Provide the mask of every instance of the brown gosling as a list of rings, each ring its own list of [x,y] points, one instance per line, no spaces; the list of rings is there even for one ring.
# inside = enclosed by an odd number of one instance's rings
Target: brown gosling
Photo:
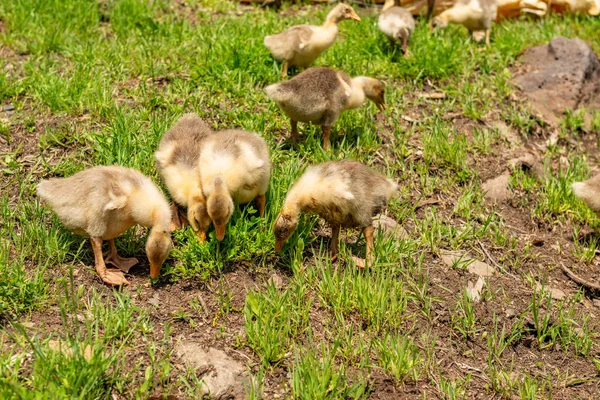
[[[361,76],[352,78],[343,72],[323,67],[315,67],[306,70],[290,80],[265,87],[266,94],[279,105],[282,110],[291,120],[291,141],[298,142],[297,122],[310,122],[317,125],[321,125],[324,137],[323,142],[323,149],[327,151],[330,147],[330,137],[331,129],[343,111],[358,108],[366,98],[374,102],[382,112],[385,108],[385,101],[384,97],[385,85],[377,79]]]
[[[366,241],[366,259],[368,264],[373,263],[373,237],[374,229],[372,223],[372,218],[383,210],[398,188],[396,183],[363,164],[352,160],[343,160],[326,162],[310,168],[303,174],[287,195],[282,209],[274,224],[275,249],[278,253],[297,228],[300,214],[304,212],[315,214],[327,221],[331,225],[332,233],[330,247],[333,258],[337,257],[340,228],[361,228]]]
[[[140,225],[151,228],[146,245],[146,250],[150,266],[150,277],[155,278],[159,277],[160,270],[171,249],[171,242],[169,226],[171,218],[170,208],[166,199],[158,187],[147,177],[137,170],[116,166],[101,166],[88,169],[66,178],[55,178],[41,181],[37,187],[37,194],[57,215],[66,228],[81,236],[90,237],[95,259],[95,270],[106,284],[117,286],[130,283],[123,277],[138,260],[134,258],[120,258],[113,240],[134,225]],[[106,261],[102,252],[102,244],[104,240],[109,240],[109,251]],[[120,269],[107,269],[105,263],[112,264]]]
[[[378,24],[379,30],[383,33],[394,43],[400,43],[405,58],[409,56],[408,47],[411,36],[415,28],[415,21],[412,15],[407,9],[397,6],[396,5],[396,0],[386,0],[384,4],[380,15],[378,19]]]

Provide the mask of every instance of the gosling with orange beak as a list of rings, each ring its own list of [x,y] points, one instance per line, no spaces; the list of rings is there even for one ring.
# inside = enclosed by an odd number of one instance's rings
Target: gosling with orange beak
[[[278,253],[297,228],[300,214],[304,212],[315,214],[326,220],[332,226],[332,235],[330,246],[333,257],[337,257],[340,228],[361,228],[367,244],[366,254],[367,263],[371,265],[374,260],[374,253],[372,217],[382,212],[389,200],[395,193],[397,189],[396,183],[363,164],[352,160],[343,160],[326,162],[310,168],[303,174],[287,195],[282,210],[274,223],[275,249]]]
[[[214,133],[210,128],[201,118],[194,114],[185,114],[165,133],[155,154],[158,170],[172,198],[172,217],[171,230],[178,229],[189,223],[196,234],[201,241],[206,240],[206,234],[211,222],[207,212],[206,202],[202,189],[198,162],[204,139]],[[181,212],[179,206],[187,207],[187,218]]]
[[[362,105],[366,98],[374,102],[381,112],[385,109],[385,85],[377,79],[361,76],[352,78],[343,72],[323,67],[310,68],[288,81],[268,86],[265,89],[267,95],[278,104],[281,109],[291,120],[291,140],[296,143],[299,139],[297,126],[298,122],[308,122],[322,126],[323,136],[323,149],[327,151],[330,147],[330,137],[331,129],[343,111],[357,108]]]
[[[172,244],[169,229],[171,214],[170,208],[162,192],[150,179],[137,170],[116,166],[101,166],[88,169],[67,178],[55,178],[41,181],[37,187],[37,195],[53,210],[64,225],[75,234],[90,237],[95,259],[95,270],[106,284],[117,286],[129,283],[122,274],[126,272],[139,261],[134,258],[123,258],[118,255],[114,239],[134,225],[140,225],[152,228],[145,247],[150,265],[150,277],[155,278],[159,277],[160,270],[170,251]],[[109,240],[109,251],[106,260],[102,252],[102,244],[104,240]],[[107,269],[106,263],[115,265],[118,269]]]
[[[199,168],[203,193],[207,202],[207,212],[214,225],[216,238],[220,241],[225,237],[226,227],[234,211],[234,204],[245,204],[255,199],[260,218],[264,216],[267,189],[269,184],[271,164],[267,144],[258,134],[240,130],[225,130],[216,133],[206,139],[203,145],[199,160]]]

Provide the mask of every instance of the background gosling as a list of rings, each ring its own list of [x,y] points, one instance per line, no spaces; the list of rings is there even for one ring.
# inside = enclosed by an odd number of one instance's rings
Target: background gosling
[[[412,15],[408,10],[396,5],[397,0],[386,0],[384,4],[380,15],[378,19],[378,28],[383,33],[394,43],[400,43],[404,54],[404,58],[408,57],[408,47],[412,33],[414,32],[415,26],[415,21]]]
[[[352,20],[361,21],[360,17],[354,11],[351,6],[341,3],[331,10],[322,26],[305,25],[300,25],[294,26],[278,34],[265,37],[264,44],[270,51],[274,59],[283,63],[282,78],[287,76],[288,66],[308,67],[326,50],[333,45],[339,32],[338,23],[344,20]]]

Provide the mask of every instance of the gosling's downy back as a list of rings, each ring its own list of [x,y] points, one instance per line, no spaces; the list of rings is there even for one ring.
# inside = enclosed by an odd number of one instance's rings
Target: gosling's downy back
[[[207,197],[213,189],[215,179],[219,178],[223,180],[233,199],[237,203],[245,203],[254,199],[255,195],[267,193],[271,164],[267,144],[261,137],[254,133],[232,129],[218,132],[207,140],[203,147],[199,162],[203,191]]]
[[[293,187],[286,198],[286,206],[316,213],[331,223],[340,224],[344,226],[357,226],[364,227],[370,225],[372,217],[381,212],[398,188],[396,183],[363,164],[352,160],[342,160],[322,163],[307,170]]]
[[[209,127],[197,114],[189,113],[183,115],[164,135],[161,140],[158,150],[155,155],[159,168],[163,168],[167,166],[176,164],[196,169],[202,141],[214,132]]]
[[[54,178],[41,181],[37,187],[37,194],[52,209],[67,228],[80,235],[99,237],[109,239],[120,235],[123,231],[136,224],[148,227],[160,225],[168,228],[170,219],[170,209],[163,194],[151,180],[136,170],[118,166],[100,166],[88,169],[66,178]]]

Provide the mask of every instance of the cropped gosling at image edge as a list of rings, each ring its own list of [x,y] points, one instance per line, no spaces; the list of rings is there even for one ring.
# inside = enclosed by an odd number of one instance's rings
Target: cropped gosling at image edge
[[[201,118],[194,114],[185,114],[165,133],[155,154],[158,170],[167,187],[173,201],[172,206],[172,230],[181,228],[187,220],[196,234],[202,241],[206,240],[206,233],[211,221],[206,210],[206,201],[201,186],[201,179],[198,163],[204,139],[214,133]],[[187,219],[182,215],[178,206],[187,207]]]
[[[101,166],[88,169],[66,178],[55,178],[41,181],[37,187],[37,194],[56,214],[66,228],[81,236],[90,237],[95,259],[95,270],[106,284],[117,286],[129,283],[121,272],[126,272],[139,261],[134,258],[121,258],[117,253],[114,239],[136,224],[152,228],[146,244],[146,250],[150,266],[150,277],[155,278],[159,277],[160,270],[170,251],[172,242],[170,236],[169,226],[171,218],[170,208],[162,192],[150,179],[137,170],[116,166]],[[108,257],[105,261],[102,251],[103,240],[109,240],[109,250]],[[113,264],[120,269],[107,269],[105,263]]]
[[[600,216],[600,175],[596,175],[588,180],[581,182],[576,182],[571,185],[574,195],[579,199],[586,203],[587,206],[598,215]]]
[[[385,85],[377,79],[361,76],[351,78],[343,72],[323,67],[310,68],[288,81],[270,85],[265,88],[266,94],[279,105],[282,110],[291,120],[291,141],[298,142],[297,122],[309,122],[322,126],[323,136],[323,149],[328,150],[330,146],[330,139],[331,129],[343,111],[358,108],[366,98],[374,102],[381,112],[385,109]]]
[[[352,160],[342,160],[326,162],[310,168],[303,174],[287,195],[282,209],[274,224],[275,250],[279,252],[298,226],[300,214],[304,212],[316,214],[331,224],[332,232],[330,247],[333,258],[337,257],[340,228],[361,228],[366,241],[367,264],[373,263],[373,231],[372,218],[383,210],[398,188],[396,183],[363,164]]]
[[[324,24],[320,26],[306,25],[300,25],[294,26],[278,34],[265,37],[264,44],[269,50],[276,61],[283,62],[282,78],[287,76],[288,66],[308,67],[326,50],[333,45],[339,32],[338,23],[344,20],[353,20],[360,21],[361,19],[349,5],[340,3],[330,11]]]
[[[241,130],[226,130],[218,132],[206,139],[199,160],[202,187],[207,203],[207,212],[215,227],[216,238],[220,241],[224,239],[226,226],[234,211],[234,204],[243,204],[255,200],[261,219],[264,215],[265,205],[270,176],[271,163],[267,144],[261,137],[254,133]]]

